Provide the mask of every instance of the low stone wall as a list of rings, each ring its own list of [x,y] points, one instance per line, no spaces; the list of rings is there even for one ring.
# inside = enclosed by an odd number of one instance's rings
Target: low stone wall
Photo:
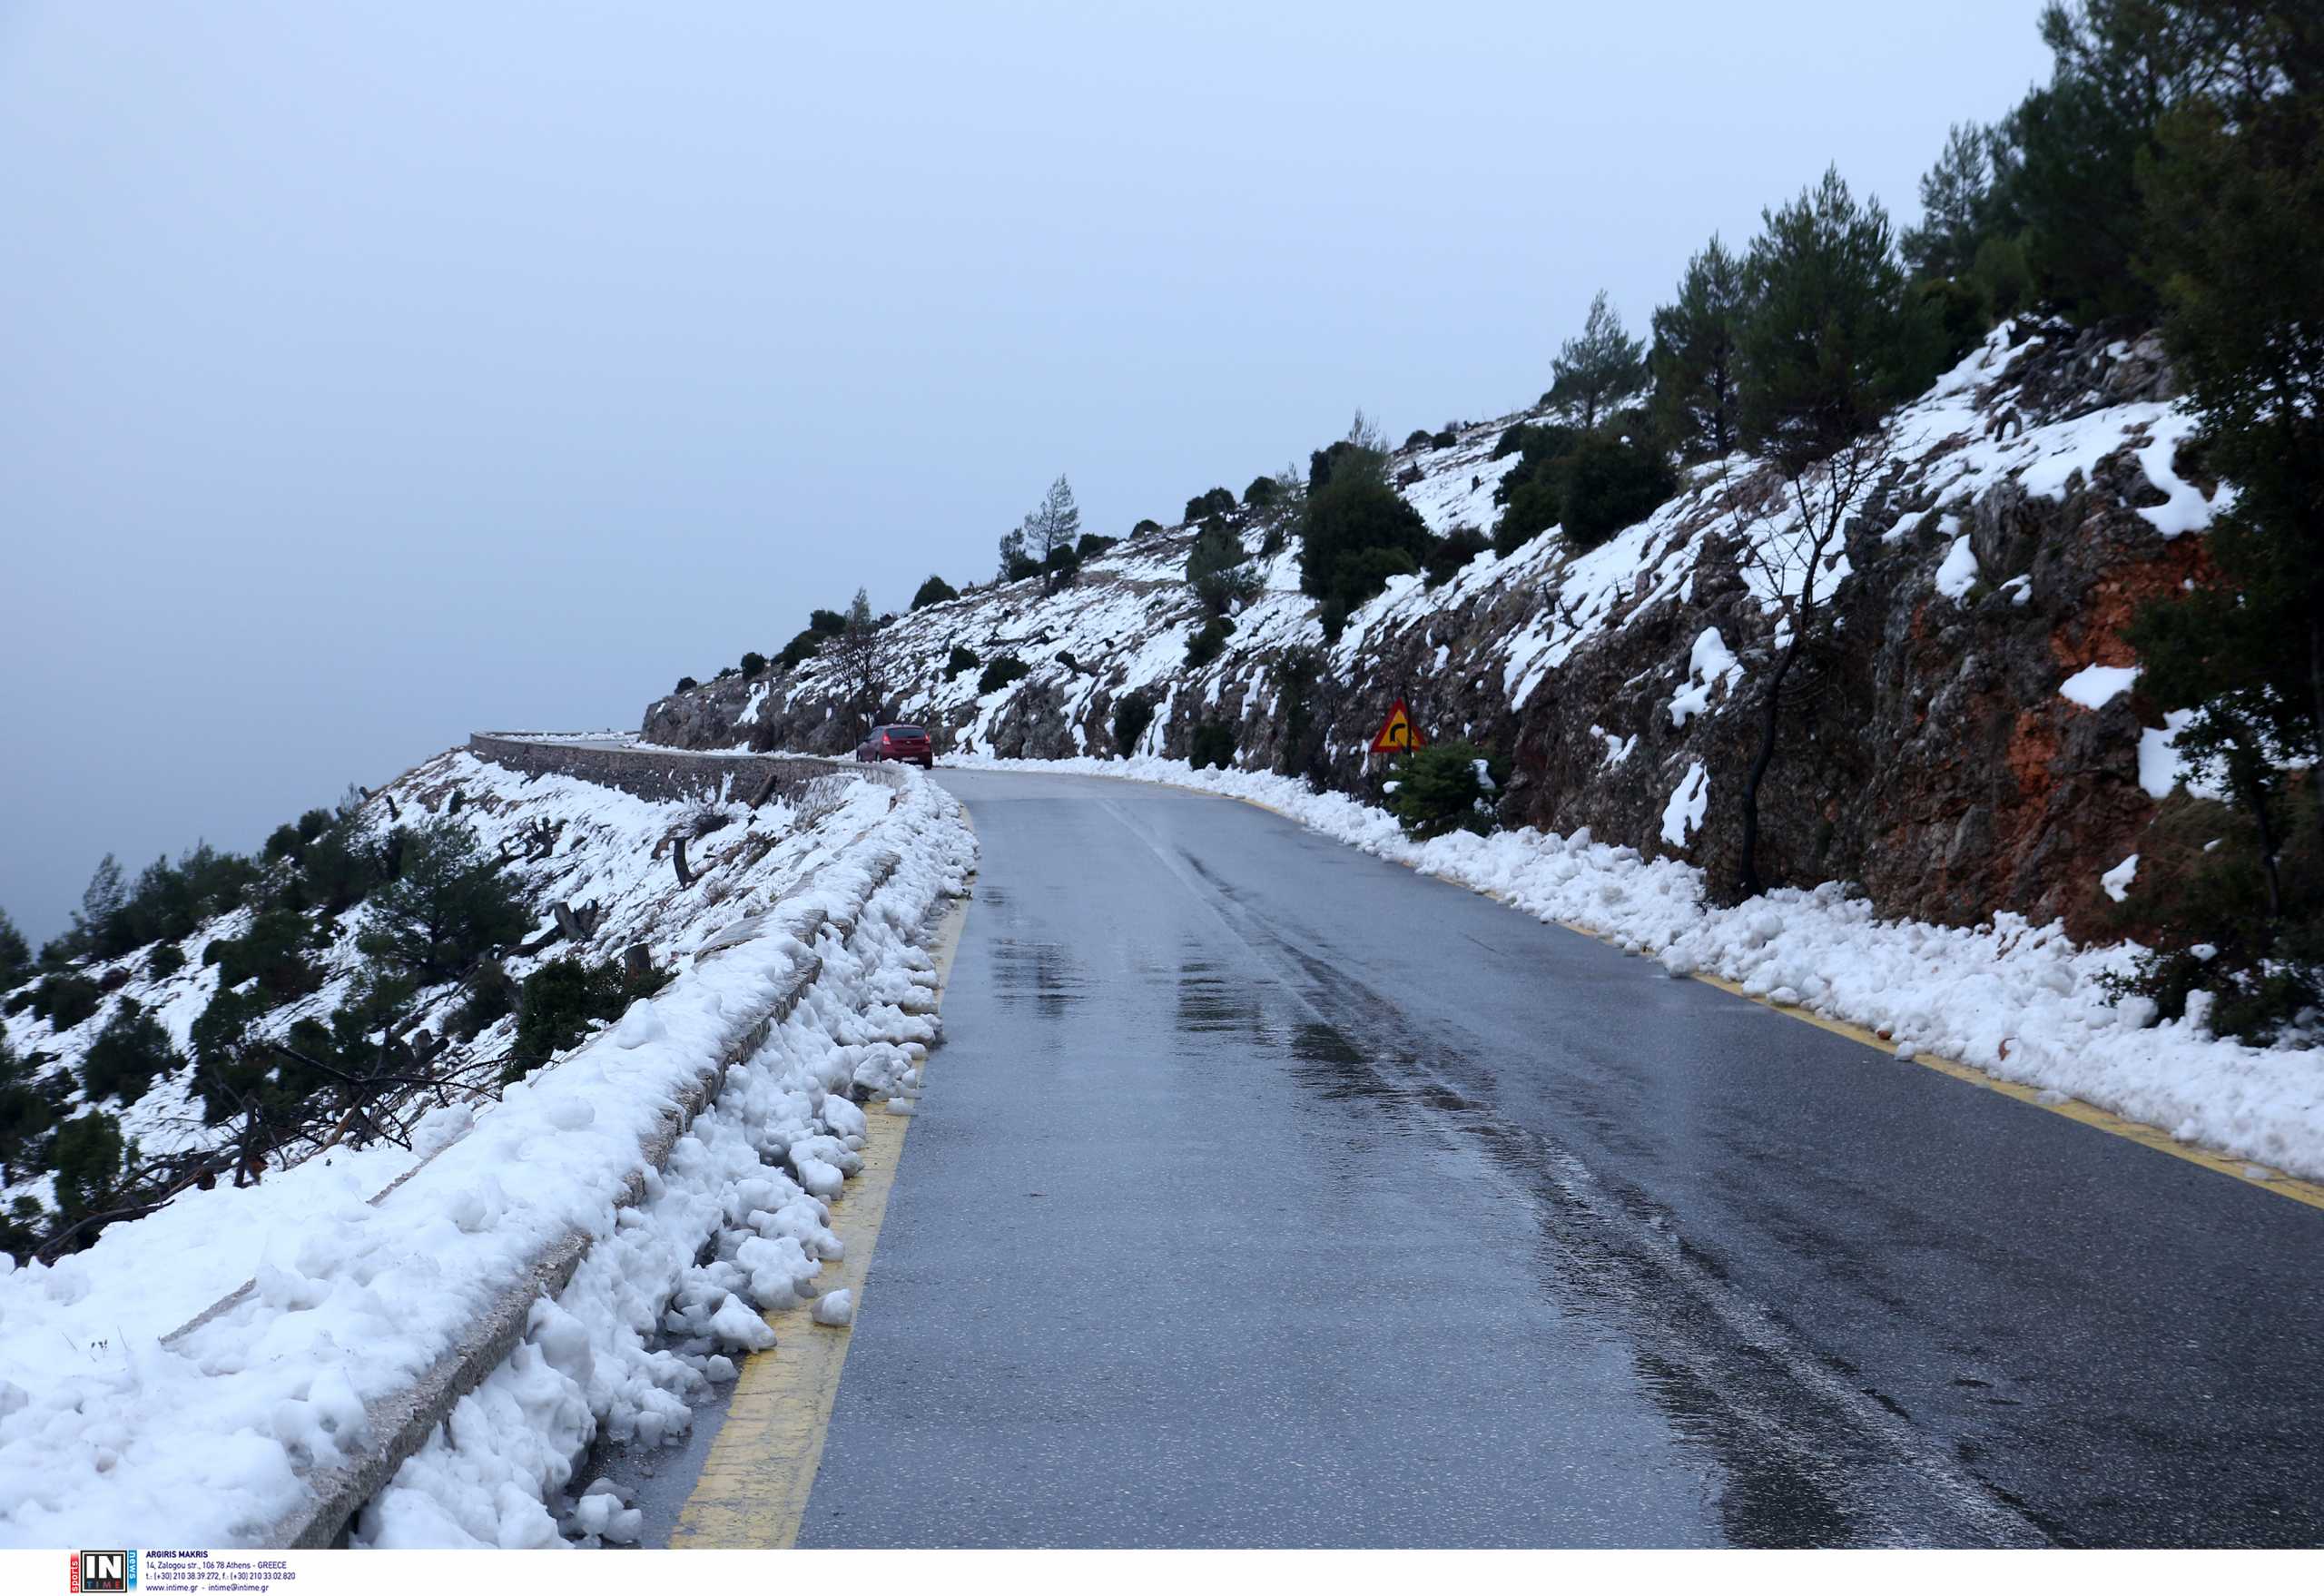
[[[709,754],[655,746],[617,745],[507,734],[477,733],[469,737],[468,750],[478,758],[528,774],[558,773],[616,789],[650,801],[742,800],[753,803],[789,793],[816,777],[842,773],[876,780],[894,780],[896,773],[881,766],[791,755]]]

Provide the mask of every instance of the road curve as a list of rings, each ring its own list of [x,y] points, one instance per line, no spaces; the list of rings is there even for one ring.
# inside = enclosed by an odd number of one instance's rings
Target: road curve
[[[944,1010],[948,1033],[892,1196],[799,1540],[804,1545],[2318,1544],[2324,1531],[2324,1213],[1869,1049],[1229,801],[1142,784],[1041,774],[940,772],[980,832],[982,871]]]

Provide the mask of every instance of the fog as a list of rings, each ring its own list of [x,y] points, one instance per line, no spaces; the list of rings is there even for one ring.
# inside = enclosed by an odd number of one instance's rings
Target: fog
[[[1600,286],[1636,330],[1715,229],[1735,243],[1831,162],[1904,220],[1950,122],[1998,116],[2045,67],[2031,0],[1911,8],[1828,3],[1598,6],[1405,5],[881,6],[236,3],[209,5],[10,5],[0,18],[0,501],[8,751],[0,800],[0,901],[35,941],[61,930],[102,852],[136,866],[202,839],[238,849],[353,781],[376,783],[482,726],[629,726],[675,681],[782,645],[815,605],[901,608],[924,576],[986,579],[998,539],[1066,471],[1091,530],[1118,533],[1215,484],[1240,487],[1342,432],[1360,405],[1394,435],[1530,403]]]

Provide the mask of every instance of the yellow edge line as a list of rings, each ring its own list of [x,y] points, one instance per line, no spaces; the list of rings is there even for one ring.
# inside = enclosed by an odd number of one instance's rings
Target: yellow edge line
[[[2250,1160],[2227,1155],[2177,1140],[2162,1128],[2128,1118],[2073,1098],[2047,1100],[2039,1089],[2007,1080],[1965,1063],[1917,1050],[1907,1061],[2183,1160],[2250,1186],[2324,1210],[2324,1184],[2299,1177]],[[1896,1045],[1866,1028],[1774,1003],[1745,992],[1738,984],[1725,979],[1698,972],[1693,979],[1758,1004],[1787,1018],[1801,1020],[1897,1058]],[[1554,922],[1570,931],[1619,949],[1619,943],[1585,926],[1562,921]],[[1303,825],[1299,818],[1257,800],[1236,795],[1237,800]],[[1513,908],[1503,893],[1469,887]],[[1408,865],[1410,869],[1462,887],[1467,884]]]
[[[777,1336],[777,1345],[743,1361],[725,1416],[669,1539],[672,1548],[789,1549],[796,1541],[820,1463],[849,1345],[849,1328],[814,1325],[810,1304],[763,1315]],[[861,1317],[871,1263],[912,1118],[878,1109],[868,1112],[864,1167],[832,1204],[831,1227],[843,1244],[844,1258],[826,1266],[817,1281],[820,1290],[851,1289]],[[957,951],[968,901],[955,902],[939,928],[935,951],[940,1007]]]
[[[1905,1059],[1892,1041],[1864,1027],[1779,1004],[1745,991],[1740,985],[1725,978],[1697,972],[1693,979],[1794,1020],[1803,1021],[1899,1059],[1998,1093],[2024,1104],[2049,1112],[2311,1207],[2324,1210],[2324,1186],[2244,1159],[2177,1140],[2164,1130],[2061,1094],[2053,1101],[2040,1089],[2000,1078],[1975,1067],[1918,1049]],[[1559,921],[1564,929],[1617,946],[1584,926]]]
[[[2039,1089],[2000,1078],[1965,1063],[1918,1050],[1906,1062],[1918,1064],[1955,1079],[1992,1090],[2022,1103],[2055,1114],[2303,1204],[2324,1210],[2324,1184],[2306,1180],[2246,1159],[2228,1156],[2175,1139],[2168,1132],[2069,1097],[2048,1098]],[[1861,1027],[1773,1003],[1743,991],[1737,982],[1699,972],[1694,979],[1796,1020],[1802,1020],[1897,1058],[1896,1045]]]

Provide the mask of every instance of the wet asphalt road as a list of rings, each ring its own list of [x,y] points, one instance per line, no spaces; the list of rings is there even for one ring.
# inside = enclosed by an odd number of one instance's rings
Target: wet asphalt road
[[[812,1545],[2318,1544],[2324,1532],[2324,1213],[1871,1050],[1231,802],[1135,783],[1046,775],[939,773],[969,804],[984,855],[929,1081],[876,1255],[800,1543]]]

